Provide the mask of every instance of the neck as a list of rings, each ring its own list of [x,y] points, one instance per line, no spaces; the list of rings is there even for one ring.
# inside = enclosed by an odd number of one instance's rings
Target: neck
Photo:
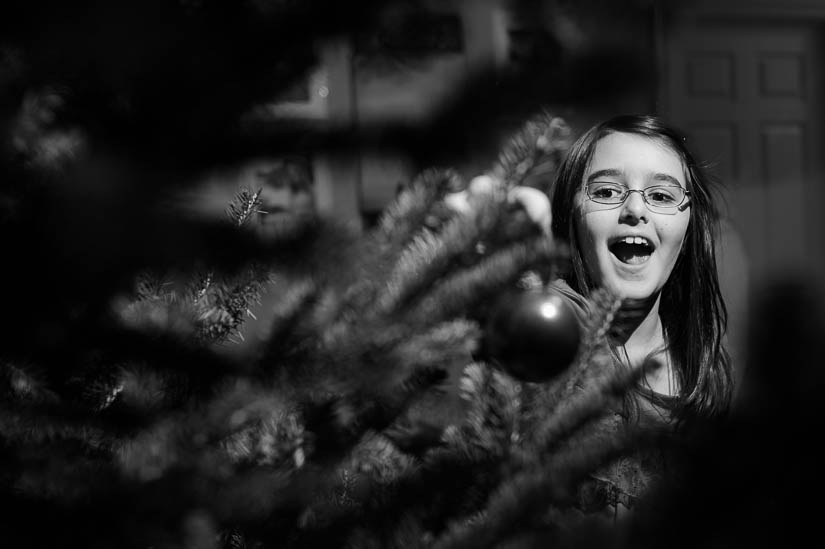
[[[649,357],[656,355],[662,366],[648,373],[646,377],[647,385],[656,392],[673,396],[678,393],[678,385],[673,375],[672,365],[668,352],[659,355],[666,345],[662,322],[659,313],[660,297],[658,293],[649,300],[639,301],[629,301],[624,303],[617,316],[615,335],[613,343],[624,348],[627,359],[631,366],[639,366]]]
[[[658,293],[645,300],[625,300],[617,314],[613,324],[613,344],[635,348],[646,347],[663,343],[663,333],[661,321],[659,314],[660,294]]]

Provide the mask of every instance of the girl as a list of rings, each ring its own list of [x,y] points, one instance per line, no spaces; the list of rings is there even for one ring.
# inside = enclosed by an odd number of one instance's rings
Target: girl
[[[619,337],[610,344],[620,363],[636,367],[650,357],[663,365],[649,375],[628,400],[638,410],[650,412],[641,416],[663,420],[718,416],[727,409],[731,394],[731,363],[722,341],[726,323],[726,310],[720,292],[713,241],[718,217],[712,201],[708,181],[679,133],[654,116],[624,115],[607,120],[591,128],[574,143],[558,173],[552,195],[552,229],[554,236],[570,244],[573,269],[566,282],[574,293],[587,296],[596,287],[604,287],[627,300]]]
[[[716,418],[728,409],[732,392],[731,364],[723,343],[727,314],[718,283],[714,242],[717,220],[708,180],[685,145],[684,137],[654,116],[626,115],[607,120],[586,131],[570,148],[557,173],[549,201],[544,193],[531,187],[515,187],[507,194],[510,201],[519,203],[533,221],[569,246],[573,269],[554,285],[581,313],[592,291],[602,287],[623,298],[622,307],[616,316],[609,345],[616,367],[639,367],[651,358],[661,365],[627,393],[623,408],[605,417],[597,429],[639,427],[668,435],[680,430],[692,420]],[[616,518],[621,507],[631,507],[658,476],[671,468],[664,449],[650,448],[608,464],[579,489],[579,507],[586,511],[610,512]],[[472,194],[490,192],[502,183],[487,175],[473,179],[466,193],[448,197],[448,205],[458,211],[470,207]]]

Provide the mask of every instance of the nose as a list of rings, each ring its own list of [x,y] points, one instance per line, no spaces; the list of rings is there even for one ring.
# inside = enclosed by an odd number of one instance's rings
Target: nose
[[[639,190],[630,190],[622,206],[622,210],[621,219],[626,222],[630,221],[635,223],[642,222],[648,223],[648,211],[647,206],[644,200],[643,191]]]

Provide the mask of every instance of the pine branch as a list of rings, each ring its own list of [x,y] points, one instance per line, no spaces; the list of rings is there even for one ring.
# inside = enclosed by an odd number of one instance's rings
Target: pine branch
[[[226,214],[230,221],[238,227],[243,226],[255,213],[267,213],[258,211],[262,203],[260,196],[262,189],[260,188],[254,192],[247,187],[243,187],[235,195],[226,210]]]
[[[172,281],[165,280],[156,274],[149,271],[136,273],[135,280],[135,296],[137,301],[159,301],[167,303],[175,299],[175,294],[171,289]]]
[[[351,471],[362,471],[376,481],[370,482],[356,481],[342,482],[339,499],[319,508],[315,515],[318,519],[309,525],[298,545],[327,546],[324,542],[333,539],[370,539],[366,536],[378,536],[388,544],[399,531],[406,531],[405,520],[413,519],[420,522],[413,538],[429,547],[432,540],[427,541],[427,532],[440,531],[451,516],[462,516],[475,512],[487,498],[487,493],[497,482],[496,461],[482,449],[460,445],[437,448],[428,453],[422,462],[401,461],[395,468],[377,475],[373,473],[375,466],[382,470],[390,461],[386,453],[378,455],[384,457],[375,465],[371,459],[357,459],[350,466]],[[344,486],[355,484],[356,490]],[[384,448],[392,449],[394,445],[390,444]]]
[[[414,335],[396,347],[392,352],[392,361],[397,369],[403,372],[413,368],[430,367],[439,367],[452,362],[457,359],[466,358],[475,350],[480,333],[478,326],[473,322],[461,319],[440,323],[426,332]]]
[[[118,451],[118,461],[126,475],[141,479],[158,478],[174,468],[198,468],[208,475],[219,471],[218,464],[222,461],[227,464],[254,461],[284,464],[289,460],[287,456],[299,450],[304,442],[303,429],[290,409],[289,400],[283,393],[251,383],[244,378],[236,378],[230,382],[210,400],[192,405],[187,409],[167,414],[149,428],[124,441]]]
[[[577,432],[582,425],[604,414],[610,410],[609,406],[629,391],[646,375],[659,365],[654,361],[648,361],[640,367],[633,369],[612,369],[612,373],[591,381],[590,385],[583,388],[583,392],[562,400],[549,416],[536,428],[534,452],[528,451],[530,455],[542,455],[553,452],[563,440],[572,434]]]
[[[402,253],[388,279],[384,291],[377,297],[375,309],[372,314],[386,314],[399,309],[405,304],[418,292],[428,287],[448,270],[451,262],[467,250],[473,248],[479,236],[495,226],[503,211],[502,203],[490,198],[474,210],[464,215],[452,217],[438,234],[428,230],[422,231]]]
[[[124,328],[135,332],[149,335],[154,334],[165,334],[183,340],[194,340],[198,335],[198,321],[196,307],[188,301],[181,302],[161,297],[156,298],[129,300],[123,299],[116,300],[113,306],[114,312]]]
[[[266,344],[265,358],[261,360],[264,369],[271,372],[278,363],[285,364],[291,356],[301,357],[305,339],[311,334],[316,336],[318,332],[311,329],[315,327],[312,316],[317,316],[317,309],[320,298],[318,285],[309,279],[287,285],[283,299],[279,304],[275,317],[272,322]]]
[[[540,468],[523,472],[503,482],[500,487],[489,499],[483,513],[483,520],[454,522],[449,529],[432,547],[440,549],[495,547],[511,535],[520,533],[522,528],[529,527],[534,518],[557,505],[564,507],[571,505],[574,487],[589,473],[602,464],[625,453],[631,448],[638,446],[638,438],[618,436],[615,432],[612,436],[592,437],[585,443],[570,452],[554,455],[552,460]]]
[[[344,296],[342,306],[344,311],[360,311],[371,304],[380,290],[380,281],[384,279],[403,249],[422,227],[433,229],[441,224],[451,214],[445,211],[441,201],[446,191],[461,184],[459,176],[452,170],[427,169],[415,178],[409,186],[403,189],[393,202],[385,210],[376,227],[367,237],[359,254],[358,276]]]
[[[0,434],[7,443],[30,445],[43,445],[54,444],[64,441],[73,441],[92,449],[110,448],[114,439],[102,421],[90,421],[88,416],[77,412],[70,417],[64,417],[67,411],[65,406],[57,409],[53,406],[29,406],[23,407],[18,405],[12,408],[3,408],[0,423]]]
[[[494,455],[503,456],[508,453],[512,444],[519,441],[519,417],[522,412],[521,396],[522,384],[507,375],[503,374],[484,363],[473,363],[466,367],[461,382],[462,398],[469,403],[466,418],[455,434],[462,443],[481,448]]]
[[[12,361],[0,360],[0,393],[5,401],[14,402],[53,403],[59,400],[58,395],[49,388],[43,374],[34,365],[17,363]]]
[[[523,125],[521,130],[511,137],[501,152],[493,172],[510,187],[524,184],[530,176],[536,174],[549,176],[550,180],[560,164],[564,154],[572,143],[571,130],[564,120],[546,112]],[[548,182],[544,182],[547,188],[542,190],[549,190]]]
[[[152,423],[157,415],[180,407],[194,395],[187,376],[166,369],[160,370],[151,367],[145,363],[130,363],[117,366],[117,370],[109,386],[109,397],[106,401],[108,405],[100,407],[110,412],[125,408],[131,411],[134,419],[142,420],[142,423]]]
[[[573,364],[545,393],[542,405],[549,410],[554,409],[557,404],[573,396],[576,389],[587,383],[588,376],[598,375],[611,370],[613,361],[608,346],[606,337],[613,325],[616,313],[622,305],[622,300],[606,290],[596,289],[590,296],[586,307],[587,317],[582,326],[582,336],[579,350]]]
[[[596,347],[604,341],[610,329],[613,325],[617,313],[622,305],[622,299],[605,289],[595,289],[588,298],[589,304],[589,314],[584,326],[583,351],[580,358],[581,362],[587,362],[595,351]]]
[[[199,273],[195,275],[195,281],[192,286],[194,288],[192,302],[197,305],[204,299],[213,282],[214,274],[210,271]]]
[[[353,419],[348,425],[351,437],[354,441],[359,439],[370,430],[382,431],[392,424],[418,399],[428,391],[441,384],[446,379],[446,372],[441,368],[424,366],[416,368],[413,372],[404,377],[402,381],[388,391],[368,395]],[[359,392],[353,396],[362,396]]]
[[[500,289],[512,283],[526,270],[535,265],[553,260],[556,252],[554,245],[545,238],[539,238],[526,242],[518,243],[483,258],[478,264],[451,276],[435,286],[428,294],[424,296],[409,315],[416,322],[432,322],[468,311],[477,303],[483,302]]]
[[[439,202],[447,191],[461,186],[460,176],[454,171],[446,170],[428,169],[421,173],[408,187],[403,190],[384,212],[370,238],[381,256],[398,251],[422,226],[428,226],[427,219],[432,214],[432,210]]]

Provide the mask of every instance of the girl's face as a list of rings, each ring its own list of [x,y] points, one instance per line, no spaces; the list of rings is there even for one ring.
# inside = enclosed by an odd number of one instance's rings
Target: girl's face
[[[657,294],[662,289],[674,267],[684,242],[690,218],[690,208],[674,209],[663,214],[651,211],[640,192],[631,192],[622,204],[602,204],[589,199],[585,188],[595,183],[610,183],[622,185],[631,190],[643,191],[651,186],[678,185],[687,190],[684,166],[679,156],[662,141],[635,134],[623,133],[611,133],[598,141],[574,202],[577,210],[576,228],[587,272],[596,286],[604,287],[624,298],[643,300]],[[608,190],[607,195],[617,192]]]

